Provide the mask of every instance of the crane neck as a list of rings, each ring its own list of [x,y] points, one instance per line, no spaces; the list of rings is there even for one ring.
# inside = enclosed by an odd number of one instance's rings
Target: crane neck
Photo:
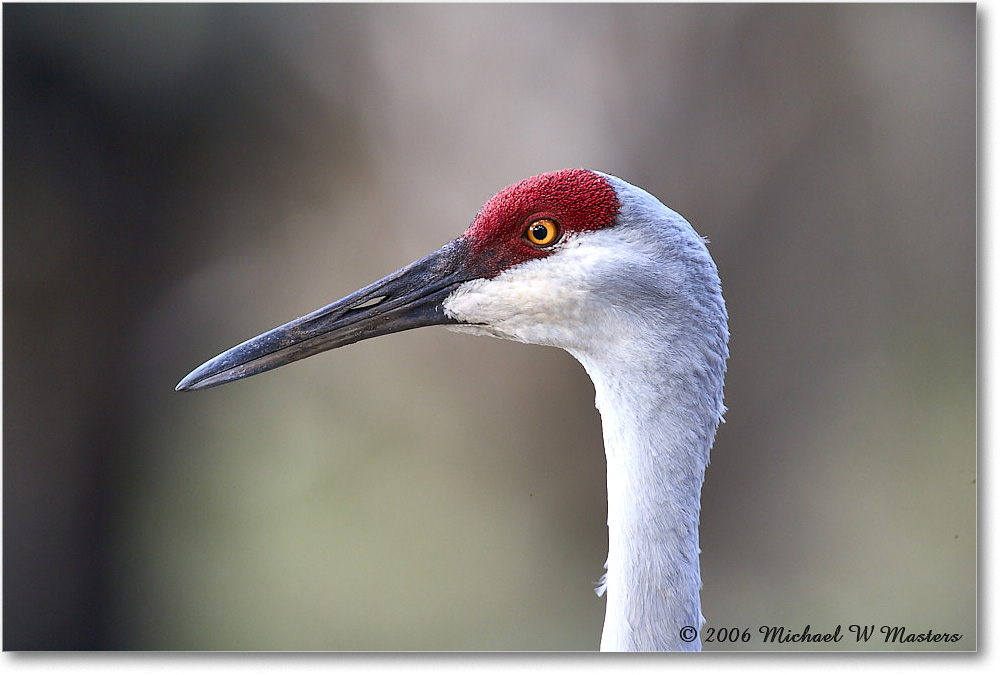
[[[688,355],[703,352],[703,357],[677,359],[677,344],[663,343],[658,347],[646,342],[639,349],[627,348],[620,354],[576,354],[595,384],[597,406],[601,413],[607,461],[609,550],[603,589],[608,597],[601,649],[611,651],[700,650],[700,639],[686,641],[679,636],[686,625],[700,632],[703,620],[700,603],[699,524],[701,490],[710,450],[722,412],[722,371],[711,351],[687,350]]]

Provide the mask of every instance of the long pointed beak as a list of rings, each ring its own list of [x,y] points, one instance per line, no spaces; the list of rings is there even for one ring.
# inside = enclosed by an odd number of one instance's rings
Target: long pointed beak
[[[374,337],[419,327],[460,322],[447,316],[442,307],[443,300],[460,284],[476,276],[464,268],[467,247],[464,239],[458,238],[437,251],[334,303],[249,340],[217,356],[192,371],[176,387],[177,391],[197,390],[215,386],[270,370],[324,351]]]

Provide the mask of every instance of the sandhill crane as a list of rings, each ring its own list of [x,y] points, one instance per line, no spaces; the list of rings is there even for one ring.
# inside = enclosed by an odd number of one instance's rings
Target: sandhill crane
[[[608,595],[601,650],[698,650],[701,624],[699,546],[700,495],[711,446],[724,411],[723,386],[728,350],[728,319],[717,270],[703,240],[686,220],[647,192],[613,176],[589,170],[568,169],[529,178],[498,193],[485,204],[464,233],[435,252],[330,305],[238,345],[195,369],[176,386],[178,390],[198,390],[253,375],[327,350],[388,333],[437,324],[465,332],[563,348],[581,362],[592,379],[602,420],[607,463],[609,549],[605,573],[597,592]]]

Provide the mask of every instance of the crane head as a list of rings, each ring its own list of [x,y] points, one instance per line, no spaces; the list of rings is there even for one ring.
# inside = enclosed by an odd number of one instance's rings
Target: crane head
[[[672,311],[698,311],[698,307],[683,307],[684,290],[704,283],[707,294],[719,296],[718,278],[703,241],[683,219],[646,192],[613,176],[583,169],[568,169],[529,178],[505,189],[486,202],[466,231],[439,250],[329,305],[231,348],[188,374],[177,386],[178,391],[212,387],[272,369],[317,353],[373,337],[429,325],[444,325],[457,330],[564,348],[578,354],[615,341],[625,331],[642,333],[652,320]],[[711,267],[701,278],[698,268]]]

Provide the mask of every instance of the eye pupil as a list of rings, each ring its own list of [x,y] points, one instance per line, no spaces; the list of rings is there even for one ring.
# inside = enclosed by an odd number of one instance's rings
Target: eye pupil
[[[546,246],[555,242],[558,236],[558,228],[555,222],[550,219],[544,218],[532,222],[528,227],[525,233],[526,239],[532,244],[539,246]]]

